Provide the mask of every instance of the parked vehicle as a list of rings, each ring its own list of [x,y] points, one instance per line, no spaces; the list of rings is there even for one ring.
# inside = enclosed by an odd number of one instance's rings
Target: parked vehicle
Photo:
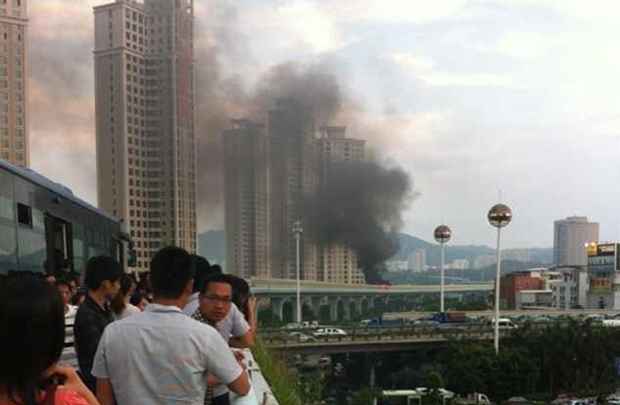
[[[381,317],[377,318],[362,320],[360,323],[361,326],[372,328],[389,327],[400,327],[406,325],[405,320],[401,318],[393,319],[385,319]]]
[[[346,332],[341,329],[337,328],[331,328],[327,327],[329,328],[320,328],[313,332],[314,337],[320,337],[339,336],[347,336]]]
[[[318,340],[314,337],[308,335],[298,331],[293,331],[288,334],[289,337],[299,342],[304,343],[312,342],[316,342]]]
[[[499,318],[498,322],[500,331],[501,330],[506,330],[515,329],[519,327],[510,320],[511,319],[505,318]],[[489,323],[493,328],[495,324],[495,319],[494,318],[489,321]]]
[[[620,319],[605,319],[607,320],[602,320],[602,326],[605,327],[620,327]]]
[[[454,402],[454,404],[459,405],[473,405],[475,404],[488,405],[492,404],[488,397],[484,394],[480,393],[474,393],[470,394],[463,398],[457,398]]]
[[[441,312],[432,316],[432,320],[443,324],[446,323],[463,323],[467,322],[466,312]]]

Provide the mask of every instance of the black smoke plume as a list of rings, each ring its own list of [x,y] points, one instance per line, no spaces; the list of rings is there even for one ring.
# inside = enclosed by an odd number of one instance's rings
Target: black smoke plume
[[[317,195],[308,197],[309,208],[317,215],[315,223],[318,227],[320,240],[325,243],[341,243],[355,250],[358,256],[360,266],[364,271],[367,283],[381,283],[380,273],[384,261],[397,253],[399,246],[393,235],[402,225],[402,214],[412,194],[412,185],[409,175],[400,168],[387,168],[374,161],[365,162],[349,162],[331,165],[326,181]]]
[[[199,40],[196,47],[197,69],[197,92],[196,121],[198,146],[198,215],[201,228],[223,228],[224,185],[221,134],[234,118],[246,118],[265,123],[268,111],[281,99],[287,99],[301,107],[304,114],[311,114],[316,128],[326,124],[354,125],[356,114],[361,113],[358,102],[345,91],[332,66],[323,63],[306,65],[290,62],[277,65],[258,75],[254,88],[246,88],[241,77],[226,74],[231,65],[251,63],[252,55],[245,46],[237,18],[237,7],[231,0],[212,1],[208,19],[197,27]],[[312,217],[320,241],[346,244],[356,251],[368,282],[380,282],[379,270],[383,262],[398,251],[397,241],[389,235],[401,228],[403,211],[412,196],[412,182],[408,175],[400,168],[389,168],[373,161],[353,164],[333,165],[327,182],[321,186],[317,196],[307,196],[306,203],[310,204],[307,214]],[[346,116],[346,122],[336,122],[339,116]]]

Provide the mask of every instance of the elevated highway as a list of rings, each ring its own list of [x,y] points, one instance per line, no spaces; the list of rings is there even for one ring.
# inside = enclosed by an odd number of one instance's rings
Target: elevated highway
[[[330,320],[334,321],[351,319],[355,314],[365,314],[369,308],[373,308],[377,305],[383,305],[387,307],[391,300],[400,300],[404,302],[411,302],[413,298],[422,294],[438,294],[440,289],[438,285],[369,285],[365,284],[357,285],[309,281],[303,280],[301,284],[301,295],[304,312],[311,312],[315,320],[319,318],[321,307],[325,306],[329,308]],[[269,306],[277,319],[284,319],[285,307],[291,312],[296,296],[296,281],[280,279],[258,279],[254,278],[249,280],[253,294],[257,296],[264,306]],[[474,284],[445,284],[445,293],[472,294],[489,294],[493,289],[493,283],[478,283]]]

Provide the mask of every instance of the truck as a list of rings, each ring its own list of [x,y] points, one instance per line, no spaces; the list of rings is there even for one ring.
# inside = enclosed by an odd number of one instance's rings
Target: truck
[[[400,327],[406,324],[405,320],[401,318],[393,319],[387,319],[381,317],[375,318],[363,320],[360,322],[360,326],[371,328],[379,328],[383,327],[387,328],[392,327]]]
[[[452,323],[464,323],[467,321],[466,312],[441,312],[434,314],[430,319],[441,324]]]

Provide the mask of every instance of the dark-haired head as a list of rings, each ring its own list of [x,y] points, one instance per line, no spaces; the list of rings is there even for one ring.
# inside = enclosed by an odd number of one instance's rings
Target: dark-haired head
[[[207,279],[200,295],[199,308],[202,315],[211,322],[219,322],[227,316],[230,310],[232,301],[232,284],[229,276],[222,274],[214,274]]]
[[[133,278],[128,274],[122,274],[120,281],[120,287],[118,292],[113,298],[111,302],[111,308],[116,315],[120,315],[124,310],[126,306],[126,298],[132,294],[135,287],[135,282]]]
[[[54,287],[41,278],[26,274],[9,276],[0,285],[0,363],[0,386],[8,395],[11,400],[26,405],[35,405],[38,386],[44,377],[44,373],[58,361],[64,345],[64,309],[60,296]]]
[[[210,276],[214,274],[221,273],[221,268],[214,266],[210,265],[207,259],[201,256],[197,255],[192,255],[192,259],[194,263],[195,271],[193,293],[200,292],[205,282]]]
[[[101,289],[109,290],[114,293],[118,290],[118,288],[114,288],[110,285],[119,281],[124,272],[119,262],[108,256],[97,256],[89,259],[86,265],[84,283],[88,290],[93,291]]]
[[[250,295],[250,288],[248,283],[242,278],[232,275],[228,275],[232,286],[233,296],[233,301],[238,308],[245,308],[247,302]]]
[[[194,275],[195,274],[194,263],[190,254],[182,248],[174,247],[167,247],[158,251],[153,258],[150,265],[151,272],[150,277],[151,285],[155,299],[172,299],[170,300],[186,299],[191,295]]]

